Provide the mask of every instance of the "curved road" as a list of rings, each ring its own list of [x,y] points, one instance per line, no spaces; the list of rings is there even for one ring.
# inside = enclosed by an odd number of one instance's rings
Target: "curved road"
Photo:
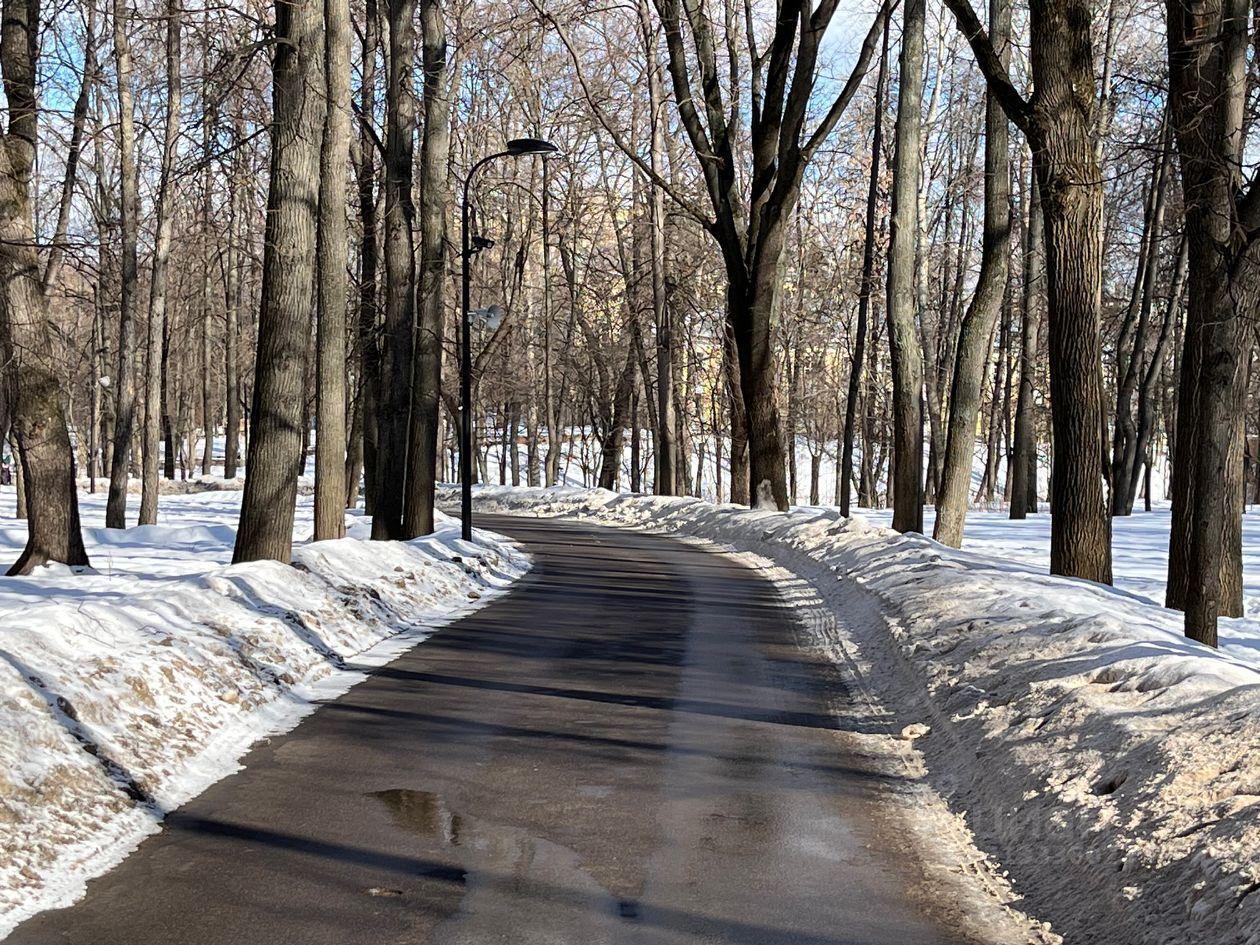
[[[399,942],[444,945],[601,945],[607,943],[782,945],[919,945],[962,942],[915,903],[917,867],[880,814],[896,785],[848,750],[837,733],[847,695],[835,670],[797,647],[794,625],[769,582],[731,558],[662,538],[553,522],[489,517],[481,523],[522,540],[536,565],[512,592],[437,634],[279,737],[248,753],[245,770],[215,785],[167,819],[165,828],[113,871],[89,884],[87,897],[74,907],[37,916],[15,930],[7,945],[388,945]]]

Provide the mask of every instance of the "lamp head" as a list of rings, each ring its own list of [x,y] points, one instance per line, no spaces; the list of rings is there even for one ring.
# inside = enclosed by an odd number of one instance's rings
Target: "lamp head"
[[[559,151],[558,147],[550,142],[542,139],[525,137],[527,138],[519,138],[508,141],[507,146],[508,153],[513,156],[521,156],[531,154],[541,154],[554,153]]]

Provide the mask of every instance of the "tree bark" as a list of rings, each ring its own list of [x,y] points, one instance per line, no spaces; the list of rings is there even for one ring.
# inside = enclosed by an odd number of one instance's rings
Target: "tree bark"
[[[246,248],[249,229],[245,202],[247,185],[244,174],[244,159],[238,152],[233,158],[231,211],[229,225],[229,260],[227,278],[224,352],[225,430],[224,479],[235,479],[238,469],[242,406],[238,372],[239,324],[244,305],[245,277],[248,254]],[[241,101],[238,95],[233,120],[234,135],[237,141],[244,139],[244,124]]]
[[[380,482],[378,453],[379,407],[381,399],[380,350],[377,303],[378,245],[376,197],[375,193],[376,149],[370,125],[371,116],[375,114],[375,89],[377,68],[378,14],[376,0],[366,0],[361,52],[362,75],[359,108],[361,126],[356,186],[360,224],[358,305],[357,320],[358,362],[360,375],[363,453],[364,509],[370,515],[374,513]]]
[[[318,0],[281,0],[276,7],[276,44],[273,61],[272,149],[255,374],[245,485],[233,562],[263,559],[290,561],[298,467],[301,456],[308,340],[315,297],[315,250],[323,112],[323,68],[322,3]]]
[[[440,419],[441,375],[445,313],[446,253],[446,206],[449,198],[448,171],[451,121],[446,29],[441,0],[420,0],[422,39],[424,125],[421,140],[421,208],[420,225],[419,318],[413,374],[413,398],[411,408],[411,434],[404,533],[409,539],[434,531],[434,500],[437,477],[438,432]]]
[[[893,528],[903,532],[922,532],[923,445],[922,412],[923,362],[916,321],[915,267],[918,226],[918,182],[921,158],[921,113],[924,78],[925,0],[907,0],[904,6],[898,106],[896,123],[887,283],[887,311],[893,379],[894,435],[892,480],[894,487]]]
[[[39,262],[35,249],[31,184],[38,137],[35,89],[37,36],[40,22],[38,0],[4,0],[0,25],[0,67],[8,108],[8,127],[0,142],[0,361],[4,366],[5,398],[12,415],[12,428],[19,452],[19,505],[25,496],[29,532],[24,550],[7,572],[11,575],[25,574],[52,560],[73,566],[89,564],[82,538],[74,473],[74,458],[60,395],[60,374],[53,361],[49,311],[41,283]]]
[[[1010,511],[1010,519],[1023,520],[1029,512],[1038,511],[1036,435],[1034,392],[1039,333],[1042,307],[1043,255],[1043,225],[1038,189],[1035,181],[1030,181],[1025,197],[1027,205],[1026,210],[1024,257],[1024,282],[1020,361],[1020,379],[1017,397]]]
[[[876,86],[870,167],[865,215],[862,272],[844,418],[842,452],[837,482],[841,515],[849,517],[853,474],[853,450],[857,416],[856,412],[860,395],[871,297],[874,289],[874,255],[879,193],[879,172],[882,154],[883,125],[887,84],[887,68],[890,22],[885,21],[882,37],[881,54]]]
[[[324,75],[326,102],[321,144],[317,248],[318,309],[316,339],[316,414],[314,536],[316,541],[345,537],[346,383],[346,322],[347,268],[346,183],[350,136],[350,56],[351,26],[348,0],[323,0],[324,24]]]
[[[138,520],[141,525],[156,525],[159,493],[159,463],[164,370],[163,345],[166,331],[167,267],[171,248],[176,187],[174,168],[180,130],[180,108],[182,100],[181,52],[182,0],[167,0],[167,36],[166,41],[167,101],[158,197],[156,210],[157,224],[151,276],[146,344],[147,354],[147,371],[145,379],[142,463],[142,493]]]
[[[961,548],[968,504],[975,443],[976,419],[981,405],[983,374],[996,319],[1003,306],[1009,276],[1010,230],[1010,202],[1009,135],[1007,118],[991,89],[986,96],[985,131],[985,192],[981,266],[975,290],[963,319],[958,339],[949,406],[946,448],[933,537],[940,543]],[[1004,68],[1009,60],[1010,0],[989,0],[990,38]]]
[[[386,94],[386,136],[384,162],[385,213],[385,304],[381,368],[382,382],[378,432],[379,487],[373,516],[372,537],[378,540],[402,538],[412,369],[415,295],[413,164],[416,111],[412,78],[415,53],[414,0],[387,0],[389,47]]]
[[[1197,4],[1168,0],[1167,9],[1171,113],[1179,153],[1188,247],[1188,297],[1173,469],[1173,519],[1169,556],[1168,606],[1185,608],[1187,637],[1216,646],[1218,617],[1242,612],[1241,549],[1243,411],[1253,318],[1260,295],[1260,188],[1242,185],[1250,5],[1241,0],[1218,0]]]
[[[945,0],[971,44],[986,80],[1012,121],[1029,136],[1045,229],[1053,442],[1051,556],[1051,572],[1106,583],[1111,581],[1110,519],[1103,489],[1103,416],[1101,370],[1102,221],[1103,192],[1095,142],[1098,126],[1092,41],[1092,8],[1087,0],[1033,0],[1030,6],[1030,55],[1034,92],[1030,102],[1018,94],[967,0]]]
[[[117,366],[114,379],[115,411],[109,487],[106,510],[106,528],[125,528],[127,491],[135,410],[135,327],[138,284],[137,252],[139,204],[132,80],[132,60],[129,36],[130,18],[126,0],[113,0],[114,51],[118,87],[120,176],[121,180],[120,229],[121,266]]]

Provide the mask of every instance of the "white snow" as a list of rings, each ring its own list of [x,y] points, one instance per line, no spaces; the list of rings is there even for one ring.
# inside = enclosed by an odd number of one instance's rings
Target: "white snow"
[[[442,516],[437,534],[408,543],[366,542],[368,520],[350,514],[348,539],[295,545],[293,566],[270,562],[230,565],[240,494],[238,490],[163,495],[156,527],[104,530],[103,492],[81,498],[91,569],[81,574],[56,565],[25,578],[0,578],[0,937],[35,911],[70,903],[82,894],[84,882],[126,856],[166,813],[234,769],[251,742],[287,729],[317,706],[362,679],[365,668],[381,664],[431,634],[438,626],[498,593],[529,567],[525,556],[504,540],[480,531],[469,544],[460,541],[457,524]],[[15,519],[12,487],[0,490],[0,561],[13,561],[25,540],[25,524]],[[310,496],[300,498],[295,534],[302,540],[310,536],[312,509]]]
[[[1000,862],[1027,909],[1070,942],[1224,945],[1260,943],[1260,633],[1252,620],[1229,621],[1221,652],[1185,640],[1179,615],[1149,601],[1159,575],[1136,559],[1157,554],[1158,516],[1137,516],[1118,530],[1121,552],[1121,583],[1132,580],[1136,593],[1040,573],[1043,517],[998,541],[986,542],[983,519],[969,519],[970,545],[998,553],[957,552],[918,536],[904,536],[830,509],[806,508],[784,514],[708,504],[699,500],[633,497],[595,490],[485,488],[477,494],[482,509],[567,516],[706,539],[769,559],[814,587],[836,618],[831,650],[897,717],[893,738],[912,737],[933,785],[968,826],[980,848]]]

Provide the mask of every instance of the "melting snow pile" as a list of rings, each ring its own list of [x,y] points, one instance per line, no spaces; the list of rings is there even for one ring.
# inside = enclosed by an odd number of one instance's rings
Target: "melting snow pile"
[[[483,533],[467,545],[458,539],[458,524],[443,519],[436,535],[408,543],[371,543],[354,538],[295,546],[294,566],[265,562],[229,566],[239,492],[164,497],[164,525],[118,531],[85,529],[94,568],[83,574],[52,566],[29,578],[0,578],[0,935],[34,911],[74,900],[87,878],[122,858],[171,809],[237,767],[236,761],[256,738],[287,729],[314,708],[313,700],[337,695],[363,677],[362,669],[385,661],[432,633],[436,626],[493,595],[528,568],[523,554]],[[11,561],[24,539],[22,523],[0,518],[0,555]],[[85,496],[85,522],[100,520],[100,500]],[[299,534],[309,533],[310,499],[299,510]],[[358,519],[350,533],[365,537],[366,524]]]
[[[1225,621],[1219,653],[1183,639],[1179,614],[1119,590],[1040,574],[1024,564],[948,549],[920,536],[904,536],[825,509],[799,509],[785,515],[680,499],[621,496],[603,491],[486,488],[480,491],[480,508],[579,518],[703,538],[766,557],[812,583],[845,621],[873,687],[909,723],[927,723],[928,731],[914,743],[926,758],[934,785],[966,819],[980,846],[1001,861],[1028,910],[1071,942],[1260,944],[1260,633],[1251,621]]]

